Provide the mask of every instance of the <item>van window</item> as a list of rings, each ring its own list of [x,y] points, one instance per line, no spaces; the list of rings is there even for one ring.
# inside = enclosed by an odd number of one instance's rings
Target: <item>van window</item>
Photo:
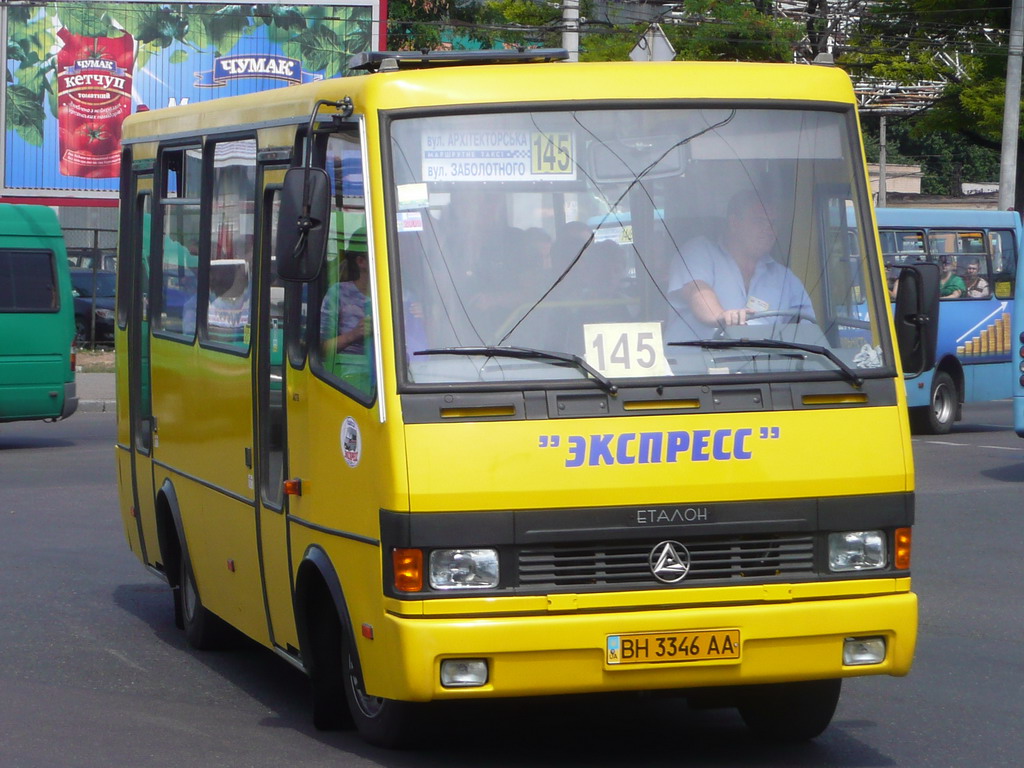
[[[0,250],[0,312],[56,312],[59,308],[59,299],[52,253],[48,251]]]

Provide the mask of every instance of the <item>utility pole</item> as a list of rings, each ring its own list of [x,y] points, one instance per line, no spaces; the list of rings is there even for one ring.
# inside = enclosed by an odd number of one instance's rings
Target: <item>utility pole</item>
[[[568,60],[576,63],[579,59],[579,10],[580,0],[562,0],[562,20],[563,26],[562,47],[568,51]]]
[[[1009,43],[1000,167],[999,206],[1002,211],[1014,208],[1016,179],[1017,153],[1019,134],[1022,58],[1024,51],[1024,0],[1012,0],[1011,22]]]
[[[877,207],[885,207],[887,203],[887,145],[886,130],[887,126],[886,115],[882,114],[880,117],[879,138],[879,165],[878,182]]]

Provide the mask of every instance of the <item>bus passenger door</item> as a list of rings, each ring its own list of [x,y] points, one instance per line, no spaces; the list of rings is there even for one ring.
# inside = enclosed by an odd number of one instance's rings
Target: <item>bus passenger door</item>
[[[145,562],[151,566],[162,561],[157,536],[152,454],[155,424],[153,415],[150,367],[150,343],[149,300],[151,267],[152,187],[152,175],[136,176],[135,206],[132,212],[131,265],[133,271],[131,303],[128,326],[128,345],[131,439],[134,488],[134,502],[139,530],[141,552]]]
[[[259,255],[258,344],[254,362],[257,387],[256,413],[259,487],[258,500],[259,540],[264,594],[271,640],[276,645],[285,649],[298,647],[292,603],[292,589],[288,548],[287,502],[283,487],[287,462],[285,417],[284,314],[284,286],[277,277],[273,256],[279,204],[279,185],[284,173],[284,168],[266,168],[263,172],[265,191],[262,201],[261,248]]]

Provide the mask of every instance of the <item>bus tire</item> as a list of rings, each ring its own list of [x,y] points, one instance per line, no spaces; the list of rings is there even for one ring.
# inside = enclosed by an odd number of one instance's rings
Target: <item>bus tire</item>
[[[959,406],[959,397],[957,388],[951,376],[944,371],[937,371],[933,376],[930,393],[929,405],[911,409],[912,427],[916,433],[937,435],[949,433],[958,416]]]
[[[810,740],[821,734],[830,724],[837,705],[841,689],[841,679],[832,679],[752,686],[741,692],[738,707],[739,713],[750,730],[759,738],[777,742],[797,742]]]
[[[180,559],[180,594],[181,618],[187,642],[192,647],[199,650],[212,650],[223,649],[229,645],[230,629],[226,623],[203,606],[187,551],[183,547]]]
[[[348,708],[345,687],[347,683],[342,625],[333,607],[325,603],[313,616],[308,630],[311,647],[310,672],[314,725],[318,730],[327,731],[351,728],[353,724]]]
[[[347,672],[345,694],[353,721],[361,737],[370,744],[389,749],[404,749],[416,745],[420,735],[419,727],[426,705],[366,695],[356,660],[351,650],[346,646],[345,660]]]

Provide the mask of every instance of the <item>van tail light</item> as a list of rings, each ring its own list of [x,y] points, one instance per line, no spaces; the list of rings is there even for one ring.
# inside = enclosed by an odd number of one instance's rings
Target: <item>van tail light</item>
[[[72,343],[70,358],[70,365],[72,373],[76,372],[77,368],[77,356],[75,348]]]

